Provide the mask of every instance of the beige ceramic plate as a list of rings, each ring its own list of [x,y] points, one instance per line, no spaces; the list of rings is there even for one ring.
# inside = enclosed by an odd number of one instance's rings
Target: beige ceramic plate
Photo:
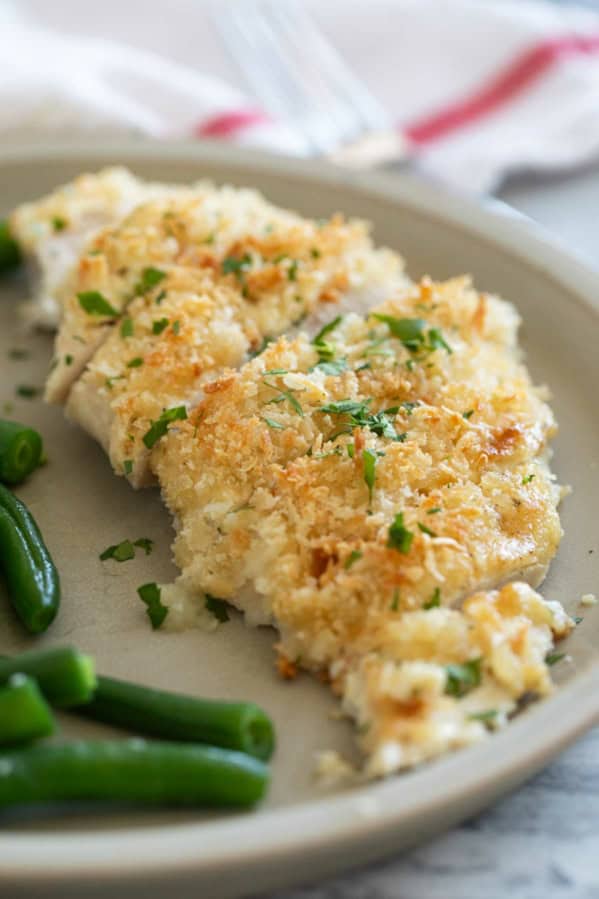
[[[232,896],[319,877],[423,839],[475,811],[532,774],[599,717],[599,611],[590,610],[567,646],[575,662],[559,666],[560,690],[485,743],[404,776],[358,789],[322,794],[310,778],[313,752],[322,746],[352,752],[349,727],[329,718],[333,704],[326,690],[304,676],[291,685],[277,680],[272,667],[272,631],[247,631],[239,617],[213,635],[152,633],[134,588],[147,580],[166,581],[175,573],[169,560],[170,524],[156,491],[135,492],[113,475],[101,450],[88,438],[63,420],[60,410],[15,397],[16,384],[41,385],[50,353],[49,339],[21,335],[13,312],[24,286],[17,282],[3,286],[0,301],[0,405],[14,403],[14,417],[37,425],[45,436],[49,462],[20,492],[37,517],[62,573],[65,597],[59,618],[41,645],[70,642],[95,655],[101,671],[157,685],[209,695],[252,699],[263,704],[276,720],[279,741],[270,800],[255,813],[209,816],[187,813],[124,813],[107,816],[87,811],[66,818],[14,816],[0,818],[0,887],[9,895],[35,887],[35,896],[113,895],[118,883],[129,897],[176,895]],[[124,147],[13,152],[0,158],[1,210],[43,193],[80,172],[113,163],[127,164],[143,177],[187,181],[203,177],[257,187],[275,201],[317,217],[338,210],[373,220],[378,241],[401,249],[414,276],[427,271],[437,277],[472,271],[480,288],[499,292],[517,304],[524,318],[523,341],[534,378],[550,385],[561,430],[556,446],[555,470],[575,490],[562,509],[566,535],[545,587],[548,596],[561,599],[574,614],[580,595],[598,589],[599,543],[597,539],[599,418],[596,413],[599,381],[599,278],[519,220],[478,206],[411,179],[345,175],[332,168],[215,147],[130,144]],[[98,562],[98,553],[110,544],[144,535],[157,541],[154,555],[122,565]],[[0,651],[25,649],[31,645],[3,601],[0,605]],[[64,720],[65,735],[106,734],[108,730]],[[11,360],[7,351],[23,345],[33,352],[30,360]]]

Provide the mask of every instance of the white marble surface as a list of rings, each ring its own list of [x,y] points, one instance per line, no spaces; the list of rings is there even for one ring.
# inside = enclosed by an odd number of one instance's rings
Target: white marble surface
[[[281,891],[263,899],[599,899],[599,728],[586,735],[537,777],[490,809],[426,845],[389,860],[324,883],[290,891]],[[536,177],[514,180],[499,194],[503,199],[540,222],[567,245],[599,268],[599,165],[583,173],[557,178]]]

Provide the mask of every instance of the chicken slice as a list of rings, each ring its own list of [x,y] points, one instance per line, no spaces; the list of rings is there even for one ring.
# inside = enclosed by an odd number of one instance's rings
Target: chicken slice
[[[149,466],[152,435],[165,410],[194,405],[201,399],[201,392],[227,368],[237,368],[266,341],[302,320],[303,326],[316,332],[321,326],[321,319],[348,308],[368,308],[405,280],[399,258],[388,250],[374,250],[364,224],[356,222],[347,223],[338,217],[321,223],[291,218],[274,226],[270,213],[268,231],[257,236],[255,226],[232,243],[214,231],[210,243],[192,246],[178,264],[168,263],[153,269],[155,283],[130,303],[118,329],[113,327],[70,392],[66,412],[105,446],[117,474],[126,474],[135,487],[153,482]],[[170,226],[178,233],[180,222],[170,216]]]
[[[32,289],[32,299],[23,305],[23,314],[30,324],[54,331],[60,324],[62,295],[67,277],[88,241],[100,228],[116,223],[137,205],[171,188],[164,185],[144,182],[124,168],[114,167],[102,170],[95,174],[84,174],[37,201],[20,205],[10,216],[10,227],[26,258]]]
[[[393,645],[406,621],[444,621],[468,614],[472,600],[456,611],[469,595],[484,590],[482,604],[494,608],[497,585],[524,579],[535,585],[541,581],[562,537],[557,508],[560,494],[547,465],[548,443],[555,430],[552,413],[517,356],[518,317],[511,304],[475,291],[465,278],[442,283],[423,282],[398,294],[365,318],[351,313],[312,343],[307,336],[279,340],[237,373],[217,381],[186,421],[177,421],[155,450],[153,464],[178,530],[173,552],[181,572],[177,596],[188,595],[190,605],[202,606],[204,592],[234,602],[253,624],[274,623],[280,633],[279,653],[285,670],[298,665],[331,677],[357,719],[377,717],[379,682],[399,664],[406,691],[430,693],[431,720],[462,722],[465,715],[447,703],[447,671],[405,668],[404,662],[430,664],[437,641],[408,661]],[[484,733],[483,725],[475,720],[453,739],[428,741],[428,749],[409,751],[411,736],[398,725],[392,763],[372,761],[375,771],[411,764]],[[376,718],[373,732],[384,735],[362,743],[372,760],[386,743],[388,727]],[[538,646],[551,646],[551,634],[568,630],[560,607],[551,607],[562,625],[548,622]],[[480,646],[467,640],[447,664],[477,660]],[[526,677],[501,705],[502,714],[531,688]],[[516,653],[519,630],[509,630],[509,645]],[[381,705],[394,709],[393,686],[388,703],[382,686]],[[529,619],[522,613],[522,635]]]

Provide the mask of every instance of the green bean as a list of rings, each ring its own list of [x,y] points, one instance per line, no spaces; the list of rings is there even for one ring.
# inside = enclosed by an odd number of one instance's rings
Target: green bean
[[[13,485],[20,483],[39,465],[42,454],[42,438],[38,432],[19,423],[0,419],[0,482]]]
[[[58,573],[36,523],[26,506],[0,483],[0,568],[7,584],[9,597],[17,614],[28,631],[35,634],[45,631],[56,616],[60,601],[60,585]]]
[[[0,221],[0,274],[17,267],[21,261],[21,254],[18,245],[10,233],[9,224],[5,221]]]
[[[264,711],[253,703],[213,701],[154,689],[106,677],[99,676],[97,688],[90,703],[72,710],[79,714],[137,732],[174,740],[205,743],[245,752],[263,760],[270,758],[274,747],[274,732],[272,723]]]
[[[93,659],[70,647],[57,647],[44,650],[33,650],[11,657],[0,657],[0,684],[4,683],[14,674],[18,672],[35,678],[42,693],[51,704],[62,709],[86,702],[91,698],[96,685]]]
[[[81,800],[102,800],[129,801],[155,805],[207,806],[251,806],[264,796],[270,774],[266,765],[252,757],[228,750],[192,744],[150,742],[138,738],[119,741],[79,741],[58,745],[37,746],[0,754],[0,807],[48,801]]]
[[[34,680],[22,674],[16,674],[11,677],[6,686],[0,687],[0,745],[23,743],[43,737],[48,736],[54,732],[54,720],[48,706],[43,698],[38,686]]]

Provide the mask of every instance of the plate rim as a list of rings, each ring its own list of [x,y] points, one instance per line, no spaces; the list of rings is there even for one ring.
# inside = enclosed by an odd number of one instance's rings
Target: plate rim
[[[599,664],[598,660],[490,740],[455,754],[403,776],[338,794],[259,813],[260,828],[254,813],[209,822],[128,828],[90,833],[65,830],[58,834],[1,834],[0,857],[3,884],[58,885],[92,880],[96,883],[139,880],[158,876],[216,875],[235,864],[288,867],[305,860],[310,852],[356,851],[356,863],[383,853],[376,851],[397,825],[420,821],[451,803],[461,807],[439,824],[465,817],[520,782],[560,752],[599,719]],[[250,175],[259,171],[344,187],[367,196],[382,196],[388,201],[414,208],[447,225],[483,240],[556,281],[564,292],[599,319],[599,272],[535,223],[498,201],[467,197],[412,175],[347,172],[327,163],[302,160],[215,142],[155,142],[131,140],[109,144],[49,143],[33,147],[14,145],[0,149],[0,174],[8,164],[30,165],[56,162],[105,160],[103,165],[158,161],[221,165]],[[558,718],[561,730],[547,743],[544,726]],[[68,840],[68,858],[56,855]],[[435,782],[444,788],[437,795],[430,795]]]

